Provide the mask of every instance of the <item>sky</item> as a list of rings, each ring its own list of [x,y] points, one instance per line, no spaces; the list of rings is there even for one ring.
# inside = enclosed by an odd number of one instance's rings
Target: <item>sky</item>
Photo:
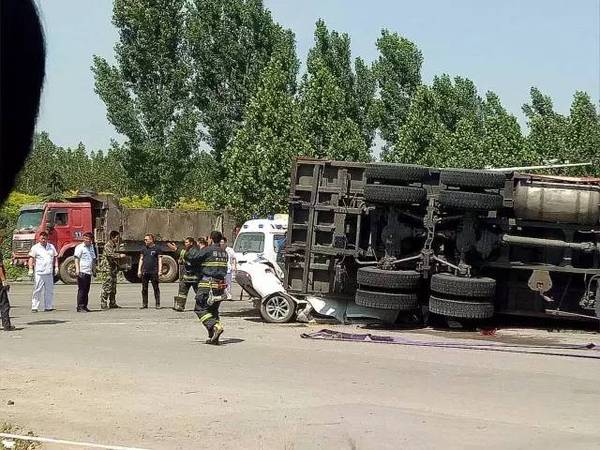
[[[600,97],[600,0],[580,0],[573,2],[562,0],[512,0],[492,1],[470,0],[411,0],[264,0],[275,20],[295,32],[299,57],[302,62],[313,43],[314,23],[320,18],[324,19],[329,28],[350,34],[353,55],[372,61],[377,58],[376,40],[384,28],[397,32],[415,43],[423,53],[424,62],[422,70],[423,82],[430,83],[434,76],[444,73],[463,76],[473,80],[482,95],[489,90],[496,92],[507,109],[518,117],[524,128],[526,123],[521,110],[522,104],[528,102],[530,86],[535,86],[551,96],[558,112],[568,114],[573,94],[577,90],[587,91],[597,105]],[[45,30],[47,50],[47,73],[37,131],[47,131],[54,142],[62,146],[76,146],[81,140],[89,150],[106,149],[112,139],[122,140],[107,120],[105,106],[94,92],[93,76],[90,70],[93,54],[102,55],[112,62],[113,48],[118,36],[111,22],[112,0],[37,0]]]

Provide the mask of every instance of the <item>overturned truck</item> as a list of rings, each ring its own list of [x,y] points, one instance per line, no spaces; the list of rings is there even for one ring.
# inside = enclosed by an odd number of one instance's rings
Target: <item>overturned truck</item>
[[[288,242],[285,251],[285,285],[289,293],[298,298],[313,296],[332,299],[346,306],[348,318],[351,314],[394,321],[404,312],[418,312],[431,319],[454,319],[465,324],[488,319],[497,314],[595,319],[600,318],[600,223],[600,179],[528,174],[510,171],[439,169],[403,164],[379,163],[368,164],[307,159],[297,159],[292,170],[289,209]]]

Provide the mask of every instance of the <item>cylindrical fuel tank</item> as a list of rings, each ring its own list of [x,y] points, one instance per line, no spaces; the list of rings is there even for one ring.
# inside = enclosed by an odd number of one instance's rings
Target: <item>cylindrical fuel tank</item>
[[[600,218],[600,191],[589,189],[562,187],[551,187],[536,185],[525,185],[520,183],[515,187],[514,198],[514,208],[516,217],[523,219],[548,222],[568,223],[586,225],[596,225]]]

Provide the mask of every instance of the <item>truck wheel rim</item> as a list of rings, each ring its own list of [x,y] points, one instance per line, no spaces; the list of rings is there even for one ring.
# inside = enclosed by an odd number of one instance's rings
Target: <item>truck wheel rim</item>
[[[268,315],[274,319],[282,319],[286,317],[289,313],[289,304],[285,298],[279,296],[275,296],[268,300],[266,306],[266,310]]]
[[[75,278],[77,277],[76,272],[76,267],[74,261],[73,262],[68,264],[67,269],[68,274],[73,278]]]

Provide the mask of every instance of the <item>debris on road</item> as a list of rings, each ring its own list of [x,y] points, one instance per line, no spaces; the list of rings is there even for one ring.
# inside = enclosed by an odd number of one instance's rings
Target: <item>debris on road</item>
[[[600,353],[597,354],[585,355],[578,353],[567,353],[551,352],[547,350],[558,350],[591,351],[600,352],[600,346],[593,343],[583,344],[559,344],[528,346],[530,345],[509,344],[490,342],[477,343],[465,341],[420,341],[409,339],[399,336],[389,336],[340,332],[327,329],[323,329],[312,333],[302,333],[301,337],[306,339],[327,340],[354,342],[396,344],[410,346],[414,346],[444,348],[501,352],[555,356],[574,357],[596,359],[600,359]]]

